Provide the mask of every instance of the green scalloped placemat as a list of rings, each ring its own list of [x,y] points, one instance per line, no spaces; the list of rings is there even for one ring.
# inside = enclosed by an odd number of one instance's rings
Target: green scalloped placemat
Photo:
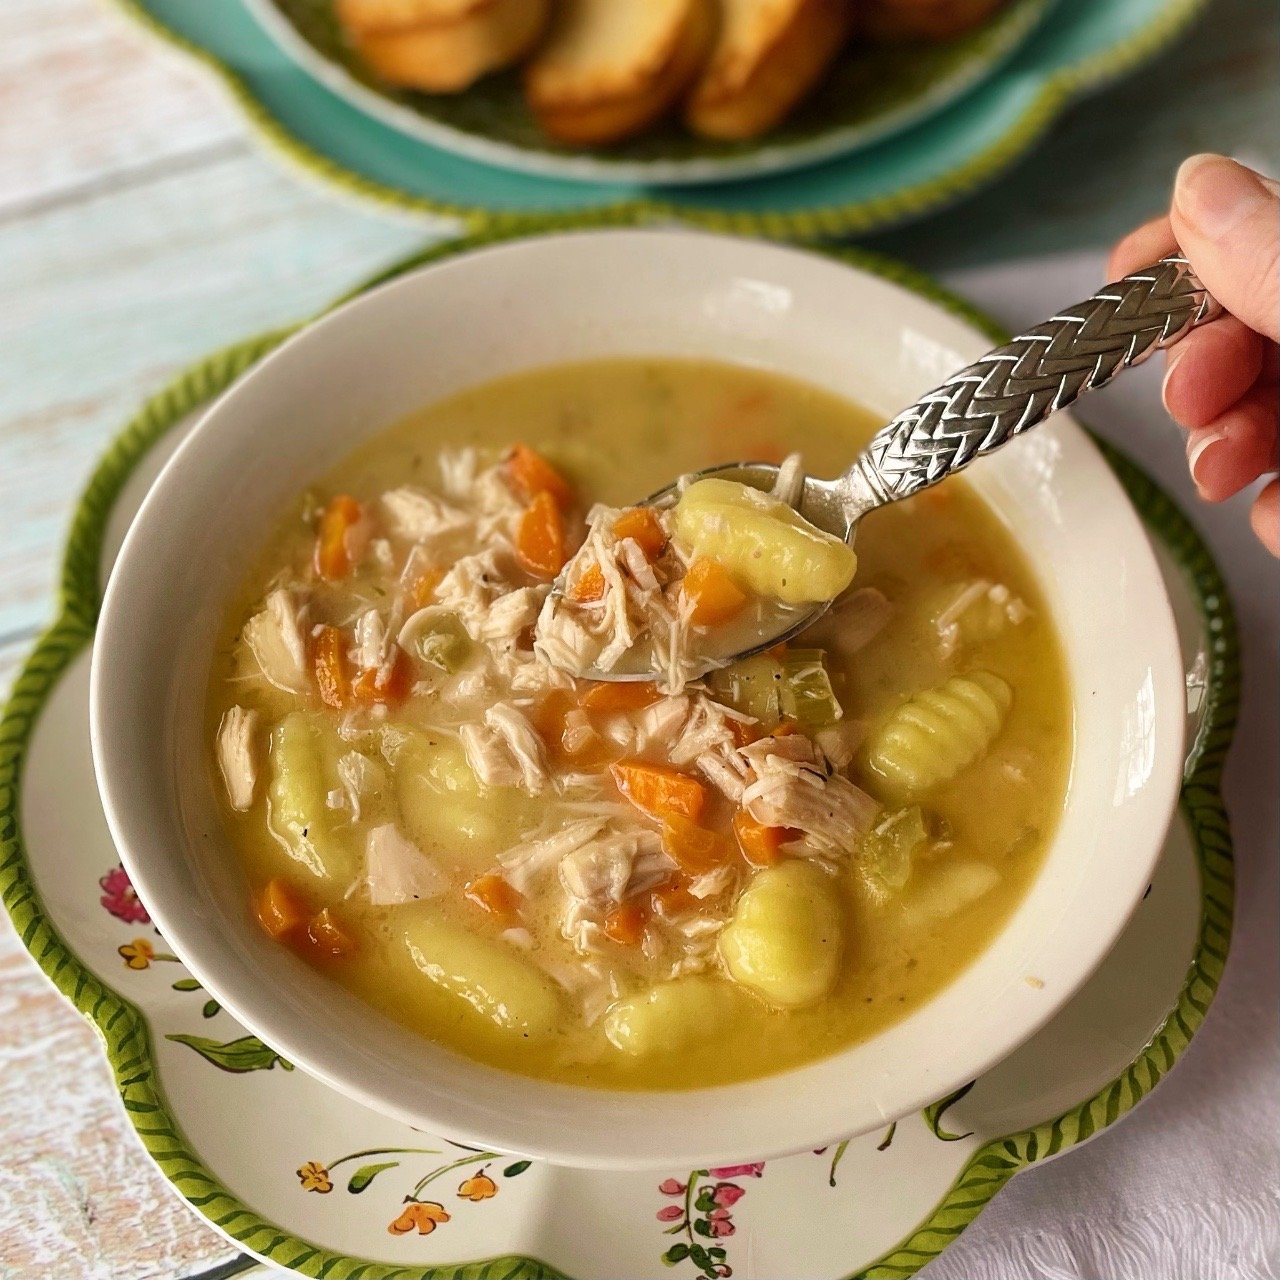
[[[128,13],[217,73],[260,136],[300,170],[344,192],[405,212],[446,216],[472,231],[514,224],[530,227],[556,224],[590,210],[622,222],[638,216],[674,217],[712,229],[803,240],[875,231],[923,216],[977,189],[1028,152],[1073,99],[1125,74],[1162,49],[1205,7],[1209,0],[1061,0],[1042,25],[1005,65],[943,112],[861,151],[792,172],[700,186],[650,187],[634,183],[573,181],[512,172],[430,146],[370,117],[314,80],[287,58],[253,20],[240,0],[116,0]]]
[[[262,1218],[218,1182],[176,1128],[156,1072],[149,1027],[141,1012],[81,964],[43,908],[30,874],[21,832],[20,795],[26,752],[43,704],[70,662],[91,641],[100,601],[99,579],[106,521],[134,467],[167,431],[209,401],[307,321],[228,346],[197,363],[144,403],[101,459],[73,514],[58,593],[59,618],[42,636],[19,674],[0,723],[0,895],[23,942],[43,971],[100,1033],[128,1116],[149,1154],[188,1202],[218,1228],[253,1253],[309,1277],[327,1280],[568,1280],[562,1273],[537,1259],[509,1256],[462,1264],[403,1267],[347,1257],[295,1237]],[[1202,911],[1196,949],[1176,1004],[1143,1051],[1121,1075],[1086,1101],[1032,1128],[991,1141],[976,1151],[932,1214],[898,1246],[848,1280],[894,1280],[910,1276],[945,1249],[1015,1173],[1087,1139],[1132,1109],[1170,1070],[1202,1023],[1223,971],[1230,938],[1234,881],[1230,831],[1221,796],[1222,771],[1236,721],[1240,672],[1235,620],[1225,584],[1204,543],[1178,507],[1139,467],[1111,446],[1098,442],[1134,505],[1186,575],[1197,597],[1211,652],[1204,723],[1186,774],[1179,804],[1195,844],[1202,884]],[[827,252],[926,298],[998,342],[1009,336],[986,316],[923,274],[878,255],[847,249]],[[489,232],[428,249],[379,274],[346,298],[419,266],[522,234],[511,230]]]

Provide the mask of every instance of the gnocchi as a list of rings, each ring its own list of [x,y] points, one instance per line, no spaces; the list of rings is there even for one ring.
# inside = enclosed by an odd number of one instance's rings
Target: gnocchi
[[[327,801],[324,777],[323,732],[306,712],[292,712],[272,731],[269,748],[268,827],[280,847],[286,851],[295,869],[300,869],[319,882],[336,888],[350,881],[359,867],[355,853],[337,828]]]
[[[833,600],[852,582],[858,561],[850,545],[802,520],[790,506],[763,493],[723,479],[709,478],[692,483],[680,497],[675,516],[677,534],[698,554],[714,559],[756,594],[792,605]]]
[[[495,1029],[523,1038],[546,1038],[554,1034],[560,1017],[560,1002],[554,985],[547,976],[500,942],[491,940],[448,920],[429,905],[404,909],[411,914],[403,927],[401,938],[416,968],[436,988],[454,998]]]
[[[604,1034],[614,1048],[632,1057],[677,1054],[696,1044],[713,1042],[729,1023],[735,1012],[734,1000],[726,999],[722,984],[703,977],[687,977],[657,985],[642,993],[620,1000],[611,1006],[604,1020]]]
[[[838,975],[844,932],[839,895],[832,878],[806,861],[790,860],[759,872],[740,898],[733,917],[720,936],[720,952],[730,977],[776,1007],[793,1008],[815,1003],[829,993]]]
[[[896,708],[871,739],[866,752],[869,766],[894,789],[908,796],[919,796],[949,779],[984,755],[1000,732],[1012,704],[1012,690],[1001,677],[982,671],[951,678],[936,688],[922,692]]]

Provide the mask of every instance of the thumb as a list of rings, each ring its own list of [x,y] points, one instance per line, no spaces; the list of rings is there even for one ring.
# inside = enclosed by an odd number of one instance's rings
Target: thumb
[[[1175,181],[1171,220],[1178,243],[1200,280],[1225,308],[1251,328],[1275,340],[1280,340],[1280,185],[1223,156],[1206,154],[1191,156],[1180,167]]]

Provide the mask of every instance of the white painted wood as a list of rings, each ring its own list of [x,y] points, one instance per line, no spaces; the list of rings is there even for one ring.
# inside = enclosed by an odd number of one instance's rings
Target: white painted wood
[[[109,183],[117,185],[178,164],[189,166],[211,156],[245,151],[249,144],[229,102],[186,58],[157,56],[156,43],[117,10],[87,0],[7,0],[0,8],[0,219],[33,213],[59,199]]]
[[[90,1280],[165,1280],[194,1274],[235,1257],[237,1251],[182,1204],[132,1136],[94,1032],[36,968],[6,917],[0,916],[0,1137],[6,1156],[0,1163],[0,1274],[7,1280],[43,1280],[47,1277]],[[30,642],[0,645],[0,704],[4,701]]]
[[[194,169],[61,204],[35,217],[0,223],[0,272],[6,304],[0,308],[0,489],[8,507],[5,544],[0,556],[0,638],[44,620],[68,509],[103,446],[144,398],[191,361],[222,345],[305,315],[423,240],[420,231],[323,198],[255,153],[215,159]]]

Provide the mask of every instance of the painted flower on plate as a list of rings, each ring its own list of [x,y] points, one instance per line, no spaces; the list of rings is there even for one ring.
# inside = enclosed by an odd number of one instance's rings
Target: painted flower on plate
[[[482,1169],[478,1174],[468,1178],[461,1183],[457,1192],[459,1197],[474,1202],[478,1202],[496,1196],[499,1187]]]
[[[434,1231],[437,1225],[450,1221],[450,1215],[441,1204],[434,1202],[415,1202],[407,1203],[404,1209],[388,1226],[388,1231],[392,1234],[401,1235],[410,1233],[416,1228],[420,1235],[427,1235]]]
[[[297,1175],[304,1191],[326,1194],[332,1190],[333,1184],[328,1169],[320,1163],[315,1161],[311,1161],[304,1164],[296,1170]]]
[[[713,1236],[718,1238],[732,1235],[736,1230],[728,1210],[724,1208],[714,1208],[708,1215],[708,1220]]]
[[[126,923],[145,924],[150,922],[149,914],[138,897],[123,866],[118,865],[98,880],[102,893],[100,902],[112,915]]]
[[[135,970],[144,970],[148,968],[155,957],[154,948],[148,940],[136,937],[132,942],[122,945],[118,948],[118,953],[124,960],[128,968]]]
[[[738,1177],[762,1177],[765,1166],[765,1161],[712,1168],[708,1171],[711,1176],[720,1179],[726,1179]]]

